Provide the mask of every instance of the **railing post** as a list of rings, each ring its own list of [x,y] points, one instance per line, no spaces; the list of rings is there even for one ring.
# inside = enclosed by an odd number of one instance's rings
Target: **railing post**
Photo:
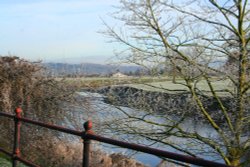
[[[83,148],[84,146],[83,151],[83,161],[82,166],[85,167],[89,167],[89,162],[90,146],[91,142],[89,138],[88,140],[87,134],[93,133],[91,129],[92,127],[92,121],[88,120],[90,121],[85,122],[83,126],[84,126],[85,131],[82,137],[83,139],[83,146],[84,144]]]
[[[16,116],[14,120],[15,124],[14,135],[14,145],[13,150],[12,165],[14,167],[16,167],[18,163],[16,158],[20,156],[20,133],[21,121],[20,123],[19,118],[21,118],[21,114],[22,110],[19,106],[18,109],[17,107],[15,111],[16,115]]]

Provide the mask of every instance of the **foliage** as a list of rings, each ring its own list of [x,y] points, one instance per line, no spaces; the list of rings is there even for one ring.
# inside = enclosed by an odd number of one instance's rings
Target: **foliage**
[[[76,102],[74,93],[77,89],[77,86],[73,85],[70,86],[65,84],[63,80],[57,80],[47,77],[45,69],[41,66],[39,62],[30,62],[14,56],[7,56],[3,57],[0,57],[0,108],[1,112],[5,112],[13,114],[16,107],[20,106],[23,110],[22,116],[47,123],[51,123],[60,124],[64,118],[66,111],[62,108],[62,104],[67,102],[72,104]],[[34,126],[23,124],[21,131],[21,152],[27,159],[31,159],[38,162],[41,157],[47,157],[42,161],[43,165],[56,162],[59,164],[64,161],[55,158],[58,153],[55,152],[56,144],[60,144],[62,141],[58,140],[58,136],[56,132],[50,131]],[[11,152],[12,151],[13,137],[13,121],[5,118],[1,117],[0,126],[0,146]],[[37,151],[40,145],[42,146],[41,150]],[[35,143],[38,139],[40,144]],[[47,151],[51,149],[50,154]]]
[[[1,78],[0,76],[1,88],[1,97],[0,104],[1,110],[6,112],[13,113],[14,109],[19,106],[23,108],[24,112],[24,115],[28,115],[35,116],[41,114],[39,113],[45,111],[47,112],[60,110],[59,104],[70,99],[74,93],[73,88],[65,87],[62,80],[57,81],[52,78],[47,78],[45,70],[39,63],[34,63],[21,59],[17,57],[9,57],[0,57],[0,70]],[[56,112],[53,113],[56,114]]]

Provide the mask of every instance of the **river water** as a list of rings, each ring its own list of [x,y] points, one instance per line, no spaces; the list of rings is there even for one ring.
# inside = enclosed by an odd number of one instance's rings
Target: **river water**
[[[103,130],[102,126],[105,122],[110,121],[115,117],[120,117],[124,116],[117,107],[106,103],[103,100],[104,97],[102,95],[95,93],[81,92],[77,92],[83,100],[82,106],[68,106],[70,111],[70,116],[65,118],[64,124],[71,128],[78,129],[82,129],[82,123],[87,120],[92,120],[94,124],[94,129],[95,133],[101,135],[127,141],[131,143],[139,143],[152,146],[150,147],[159,148],[167,151],[176,152],[180,153],[171,147],[164,145],[158,144],[154,144],[150,141],[136,137],[132,135],[128,135],[120,133],[118,134],[108,130],[109,129]],[[96,146],[101,149],[104,150],[108,153],[122,153],[132,157],[146,165],[154,167],[158,165],[161,161],[161,158],[152,155],[141,153],[136,153],[130,150],[125,149],[112,146],[107,144],[99,143],[95,143]],[[181,125],[188,130],[194,130],[203,136],[216,136],[216,132],[211,128],[209,126],[202,123],[195,122],[192,120],[185,120]],[[186,145],[192,149],[190,145],[191,143],[185,139],[170,137],[169,139],[179,144]],[[125,107],[120,107],[125,111],[129,113],[133,113],[134,112],[138,114],[144,114],[144,112],[129,108]],[[200,153],[200,157],[209,160],[215,160],[219,162],[224,162],[220,159],[213,156],[215,155],[204,156]],[[201,143],[200,145],[195,145],[194,150],[203,150],[203,152],[210,152],[209,148],[205,148]],[[158,117],[151,116],[150,119],[156,121],[161,122],[166,121],[165,119]],[[147,126],[143,125],[139,125],[146,128]],[[152,126],[148,128],[153,128]],[[68,118],[74,118],[72,119]]]

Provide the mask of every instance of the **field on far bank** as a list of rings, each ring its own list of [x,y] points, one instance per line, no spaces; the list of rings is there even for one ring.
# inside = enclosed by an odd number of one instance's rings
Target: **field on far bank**
[[[126,77],[122,78],[106,77],[90,77],[72,78],[55,78],[58,80],[64,79],[68,84],[76,84],[80,86],[82,88],[96,88],[105,86],[120,85],[127,85],[140,84],[144,84],[158,82],[163,82],[171,80],[169,77],[152,77],[145,76],[141,77]]]
[[[165,80],[167,81],[159,82],[154,82],[142,84],[136,84],[138,83],[133,84],[129,84],[128,86],[149,91],[156,91],[161,92],[172,93],[188,91],[188,90],[189,89],[181,84],[185,82],[181,80],[178,80],[177,83],[174,83],[170,80]],[[231,82],[228,80],[215,80],[210,84],[212,84],[215,91],[219,93],[219,95],[224,96],[226,96],[230,95],[227,91],[226,93],[227,90],[232,91],[233,91],[233,88]],[[209,87],[205,80],[198,82],[196,86],[197,90],[201,91],[203,93],[208,95],[212,95],[212,94]]]
[[[151,91],[161,92],[172,93],[176,93],[181,92],[188,91],[188,88],[182,85],[184,81],[178,78],[176,80],[177,84],[172,82],[172,77],[154,77],[144,76],[142,77],[126,77],[122,78],[104,77],[93,77],[71,78],[64,78],[65,82],[69,84],[77,84],[82,88],[93,88],[93,89],[101,87],[108,86],[122,85],[144,90]],[[230,94],[224,90],[228,90],[233,91],[232,83],[228,80],[219,80],[215,78],[214,78],[212,82],[213,87],[216,92],[219,92],[219,95],[223,96],[227,96]],[[196,85],[197,90],[198,90],[208,95],[211,95],[209,87],[206,82],[207,81],[201,80]],[[58,80],[60,79],[59,77]]]

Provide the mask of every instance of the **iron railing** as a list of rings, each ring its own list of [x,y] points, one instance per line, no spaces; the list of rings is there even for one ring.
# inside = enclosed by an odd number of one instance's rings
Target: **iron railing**
[[[136,144],[134,144],[113,139],[94,134],[92,130],[92,122],[88,121],[84,123],[84,131],[79,131],[70,129],[60,126],[45,123],[25,118],[21,117],[22,108],[17,108],[15,111],[16,115],[0,112],[0,116],[1,116],[13,119],[15,124],[14,129],[14,136],[13,153],[9,152],[0,147],[0,151],[8,156],[12,158],[12,167],[16,167],[19,161],[23,163],[28,166],[34,167],[38,167],[40,166],[21,157],[20,150],[20,140],[21,122],[22,122],[39,126],[69,134],[77,136],[83,139],[83,155],[82,167],[89,167],[89,157],[91,140],[93,140],[109,144],[142,152],[169,159],[195,165],[207,167],[231,167],[221,163],[210,161],[204,159],[180,154],[166,151],[148,147]]]

